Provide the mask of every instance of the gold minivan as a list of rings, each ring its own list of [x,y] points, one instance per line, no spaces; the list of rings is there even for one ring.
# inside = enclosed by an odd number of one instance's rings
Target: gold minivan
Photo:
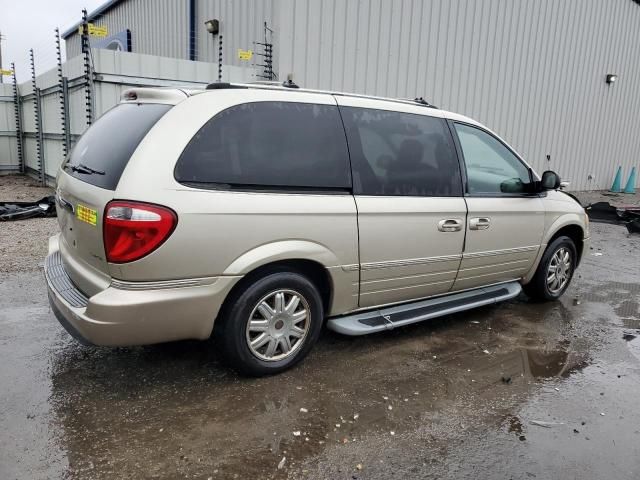
[[[532,299],[553,300],[565,293],[590,237],[586,212],[572,197],[559,190],[560,178],[549,170],[540,177],[496,134],[472,119],[435,108],[423,100],[398,100],[270,85],[216,83],[203,90],[135,89],[124,92],[121,103],[107,112],[84,133],[58,173],[56,195],[60,234],[51,238],[45,268],[51,306],[62,325],[80,341],[96,345],[121,346],[213,337],[224,358],[240,371],[252,375],[274,374],[294,365],[309,352],[324,326],[346,335],[368,334],[512,298],[524,290]]]

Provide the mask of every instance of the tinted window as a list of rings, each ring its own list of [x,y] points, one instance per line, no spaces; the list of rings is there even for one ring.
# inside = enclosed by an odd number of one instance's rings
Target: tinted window
[[[118,105],[105,113],[83,134],[74,147],[68,160],[64,167],[66,172],[75,177],[93,185],[110,190],[115,189],[123,171],[135,149],[151,128],[172,106],[156,104],[127,104]]]
[[[480,129],[462,124],[455,124],[456,129],[463,152],[467,172],[469,193],[525,193],[530,182],[528,169],[509,149],[493,136]]]
[[[358,194],[372,195],[425,196],[461,196],[460,170],[451,136],[445,121],[441,119],[423,115],[350,107],[341,107],[349,144],[353,169],[354,192]]]
[[[347,145],[338,110],[336,106],[286,102],[260,102],[239,105],[224,110],[208,121],[188,144],[176,165],[175,176],[180,183],[204,183],[240,186],[331,188],[351,188]]]

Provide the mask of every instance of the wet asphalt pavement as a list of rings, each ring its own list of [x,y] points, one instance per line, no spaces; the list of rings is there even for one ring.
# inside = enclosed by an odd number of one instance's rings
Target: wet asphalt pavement
[[[571,287],[560,302],[534,305],[523,299],[367,337],[349,338],[326,331],[310,356],[299,367],[276,377],[246,380],[223,367],[210,342],[188,342],[128,349],[90,348],[75,343],[57,323],[48,305],[41,271],[2,273],[0,283],[0,479],[227,478],[335,478],[339,479],[434,478],[579,478],[634,479],[640,476],[640,235],[630,236],[623,227],[592,223],[592,245]]]

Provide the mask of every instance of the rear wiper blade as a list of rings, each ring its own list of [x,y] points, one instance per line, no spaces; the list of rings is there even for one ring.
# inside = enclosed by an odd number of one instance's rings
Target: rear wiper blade
[[[76,165],[68,164],[65,165],[64,168],[69,168],[74,172],[76,172],[84,174],[92,174],[105,175],[105,171],[96,170],[81,163]]]

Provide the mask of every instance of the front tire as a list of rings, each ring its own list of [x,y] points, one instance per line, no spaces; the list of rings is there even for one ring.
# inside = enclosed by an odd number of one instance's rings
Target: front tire
[[[216,333],[216,341],[223,351],[225,359],[232,367],[241,373],[253,376],[260,376],[278,373],[292,367],[307,355],[319,337],[323,321],[323,305],[321,297],[313,283],[301,274],[292,272],[274,272],[246,286],[235,295],[228,307],[224,309],[220,327]]]
[[[524,291],[530,298],[540,301],[551,301],[556,300],[563,295],[572,280],[575,270],[577,262],[577,250],[575,244],[571,238],[564,236],[560,236],[550,243],[545,251],[535,274],[530,283],[524,286]]]

